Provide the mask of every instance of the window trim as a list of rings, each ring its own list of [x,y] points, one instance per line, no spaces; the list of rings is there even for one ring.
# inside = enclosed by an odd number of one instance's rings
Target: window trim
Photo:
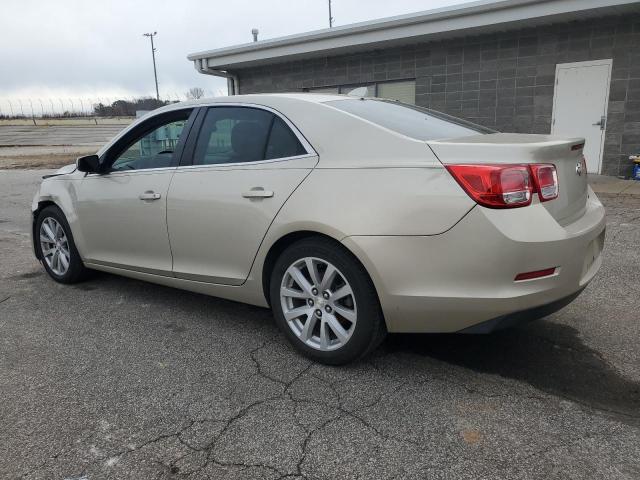
[[[307,153],[307,154],[300,155],[275,159],[261,160],[250,162],[245,162],[223,163],[215,164],[181,165],[177,167],[170,167],[178,170],[195,169],[217,169],[236,168],[245,166],[248,170],[253,166],[283,162],[300,159],[311,158],[317,157],[316,154]]]
[[[212,167],[218,168],[223,167],[235,167],[245,165],[249,166],[254,165],[264,164],[318,156],[317,152],[300,131],[286,116],[274,108],[263,105],[251,103],[233,102],[216,102],[215,105],[210,105],[199,107],[199,113],[197,117],[197,122],[192,129],[194,132],[193,138],[189,137],[189,144],[183,153],[178,169]],[[249,162],[240,162],[213,164],[207,164],[197,165],[193,163],[195,151],[195,147],[200,136],[206,115],[209,109],[219,107],[236,107],[257,109],[266,111],[281,119],[290,129],[294,134],[303,147],[306,153],[294,156],[260,160]]]
[[[127,132],[105,151],[100,157],[100,164],[101,170],[97,175],[112,174],[132,174],[142,172],[150,172],[174,169],[180,164],[187,138],[191,132],[195,120],[197,116],[198,108],[191,106],[192,107],[181,108],[157,114],[146,119]],[[171,165],[167,167],[161,167],[133,170],[110,170],[111,166],[119,157],[124,152],[143,137],[158,128],[173,121],[166,122],[166,120],[178,116],[178,113],[186,112],[190,111],[185,124],[183,131],[186,135],[181,134],[173,154]]]

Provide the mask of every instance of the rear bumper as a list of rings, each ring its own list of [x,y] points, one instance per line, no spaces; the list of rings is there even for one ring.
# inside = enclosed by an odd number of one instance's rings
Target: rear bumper
[[[563,308],[573,301],[582,293],[583,289],[580,290],[564,298],[555,301],[548,304],[501,316],[463,329],[458,333],[475,334],[484,334],[518,325],[543,318]]]
[[[564,306],[586,287],[600,267],[605,228],[604,208],[590,188],[584,215],[570,225],[560,226],[540,203],[523,209],[495,210],[476,207],[451,229],[443,234],[430,236],[355,236],[344,238],[343,243],[360,258],[370,274],[377,289],[389,332],[447,332],[470,331],[477,325],[480,331],[489,331],[502,324],[519,312],[532,311],[528,315],[548,315],[552,310],[548,306]],[[554,275],[533,280],[513,281],[518,273],[540,270],[557,266]],[[483,328],[480,324],[488,322]]]

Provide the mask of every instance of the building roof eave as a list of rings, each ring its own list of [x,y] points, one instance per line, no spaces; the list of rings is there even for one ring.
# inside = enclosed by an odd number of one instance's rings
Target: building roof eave
[[[460,5],[326,29],[191,54],[186,58],[210,69],[229,70],[295,59],[323,56],[330,52],[335,54],[387,47],[420,41],[429,41],[465,35],[508,30],[524,25],[530,27],[562,21],[586,19],[605,14],[623,14],[633,11],[640,11],[640,2],[632,0],[482,0]]]

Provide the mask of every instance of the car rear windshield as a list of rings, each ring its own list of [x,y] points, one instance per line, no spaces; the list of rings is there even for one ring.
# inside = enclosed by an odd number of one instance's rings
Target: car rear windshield
[[[376,99],[354,99],[328,101],[327,104],[396,132],[415,139],[424,141],[448,138],[454,138],[482,134],[495,133],[495,131],[452,116],[424,108],[405,104],[395,101]]]

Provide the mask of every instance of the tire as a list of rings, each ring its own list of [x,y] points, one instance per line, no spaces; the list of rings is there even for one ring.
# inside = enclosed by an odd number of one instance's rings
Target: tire
[[[38,213],[34,233],[34,242],[41,262],[50,277],[57,282],[65,284],[76,283],[85,279],[89,273],[84,265],[76,248],[72,233],[68,223],[62,211],[56,206],[48,206]],[[50,251],[57,251],[57,262],[55,253],[47,254]],[[68,262],[63,261],[68,257]],[[48,241],[42,241],[44,237]],[[43,251],[46,247],[47,251]]]
[[[315,237],[301,240],[288,247],[277,260],[271,273],[269,294],[276,323],[296,349],[309,358],[320,363],[331,365],[341,365],[360,359],[375,349],[386,336],[386,326],[375,288],[367,272],[354,256],[340,244],[330,239]],[[312,289],[320,287],[317,292]]]

